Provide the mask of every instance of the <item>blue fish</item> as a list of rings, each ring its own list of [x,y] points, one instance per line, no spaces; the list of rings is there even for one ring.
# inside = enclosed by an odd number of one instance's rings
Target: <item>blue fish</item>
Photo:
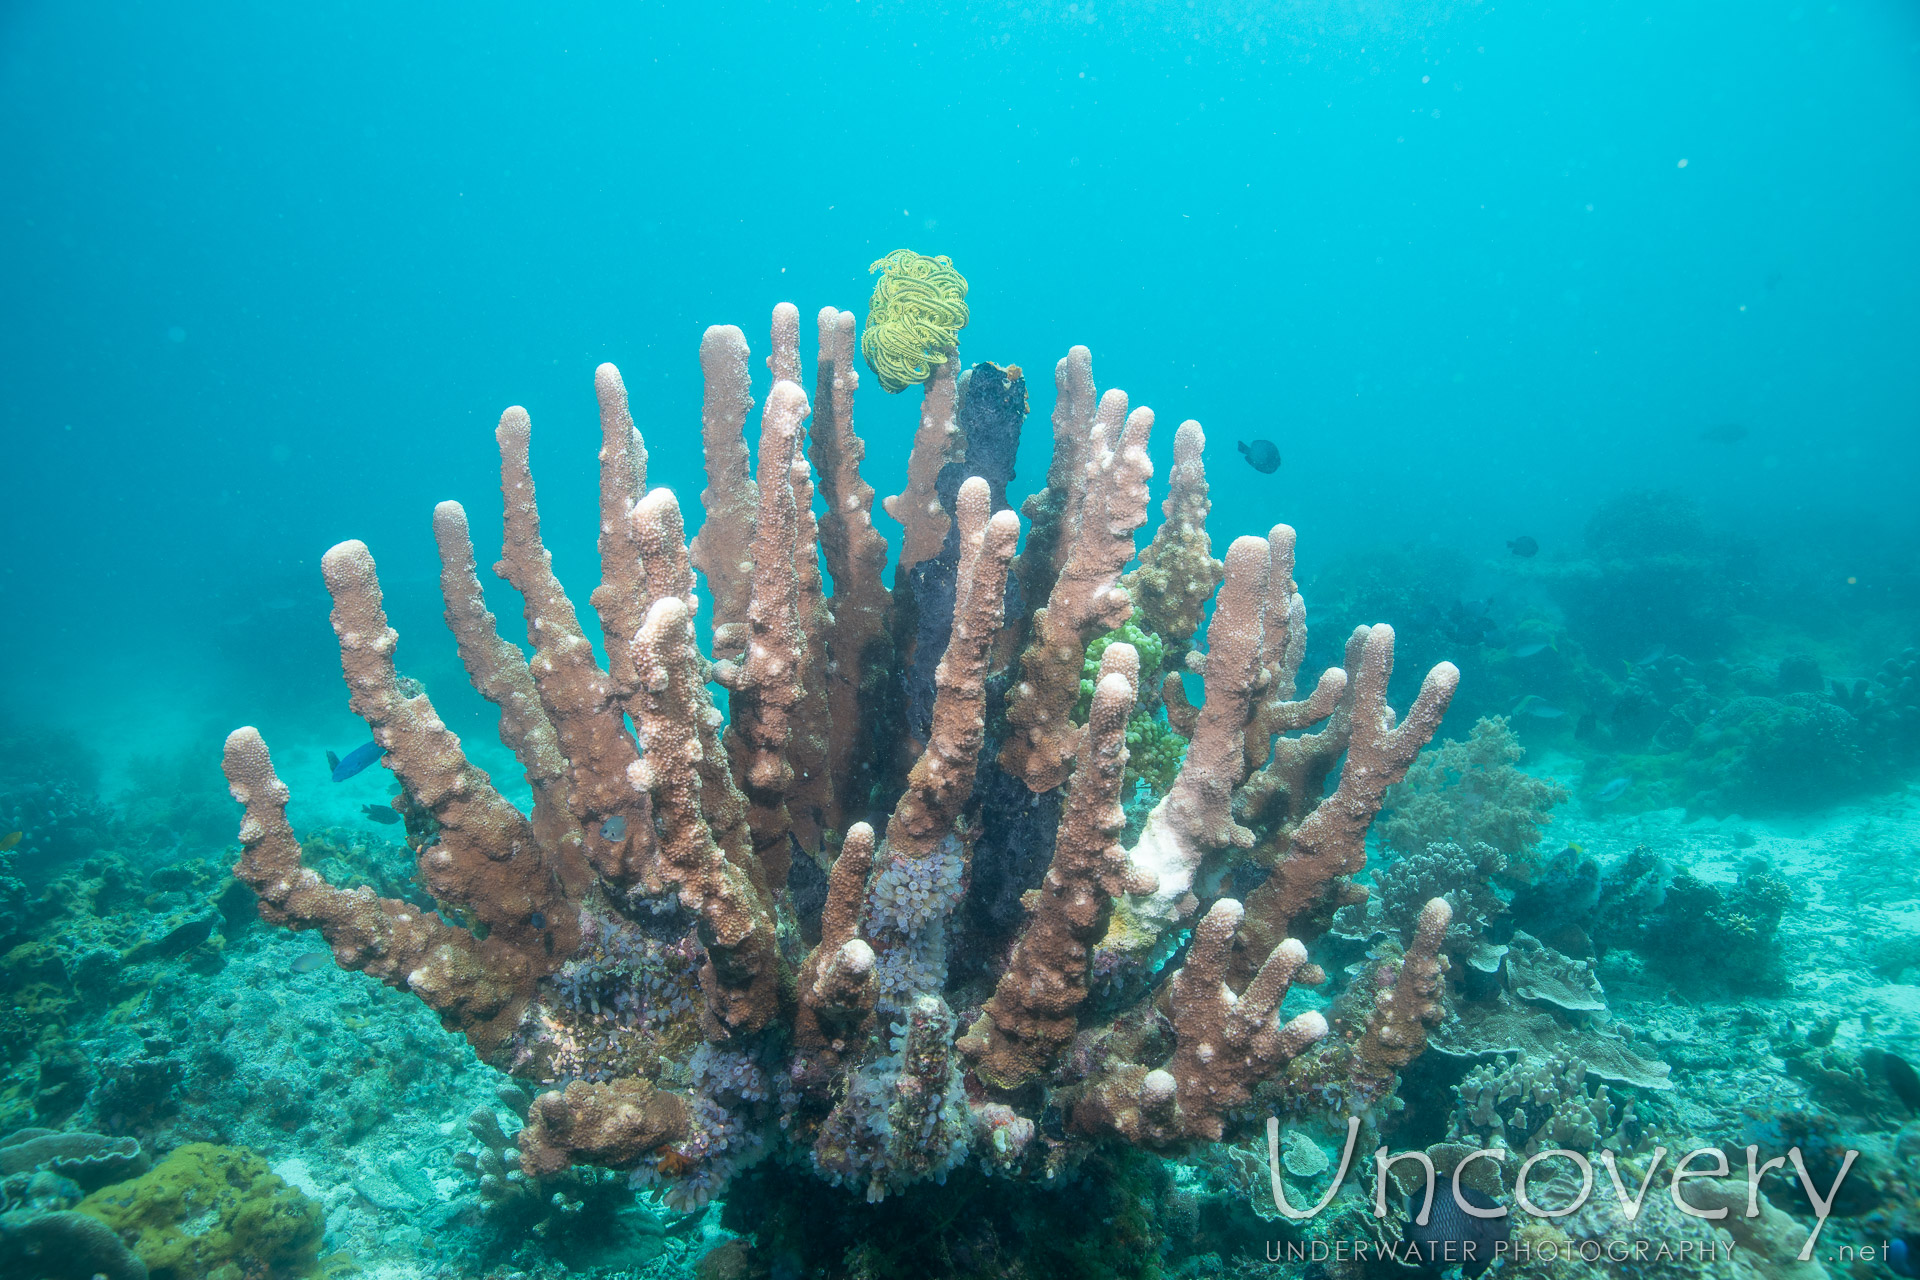
[[[617,843],[624,837],[627,827],[626,819],[618,814],[607,818],[601,823],[599,830],[603,839]]]
[[[1631,784],[1631,778],[1627,776],[1621,776],[1605,784],[1596,794],[1595,799],[1602,802],[1606,802],[1616,799],[1623,794]]]
[[[345,758],[337,757],[332,751],[326,753],[331,772],[332,781],[336,783],[347,780],[381,759],[385,750],[376,742],[370,741],[350,752]]]

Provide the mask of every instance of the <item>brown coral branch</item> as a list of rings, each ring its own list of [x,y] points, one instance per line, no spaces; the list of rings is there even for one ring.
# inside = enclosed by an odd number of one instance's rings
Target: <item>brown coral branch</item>
[[[791,556],[796,582],[796,610],[799,621],[798,678],[800,695],[792,710],[789,752],[793,775],[786,799],[793,833],[804,852],[819,855],[824,831],[841,826],[829,756],[830,708],[828,699],[827,646],[835,621],[826,603],[820,565],[820,533],[813,510],[814,488],[812,473],[797,444],[789,474],[795,514]],[[791,303],[780,303],[773,312],[772,353],[768,362],[776,380],[800,385],[799,313]]]
[[[960,531],[960,561],[950,642],[935,674],[936,694],[928,744],[914,766],[885,832],[887,845],[894,853],[912,857],[927,857],[952,831],[972,792],[985,729],[985,684],[990,646],[1003,620],[1006,577],[1019,534],[1018,517],[1010,510],[990,514],[990,486],[977,476],[961,484],[956,502]]]
[[[1056,365],[1056,403],[1052,418],[1053,443],[1047,486],[1024,502],[1022,509],[1030,530],[1014,568],[1025,601],[1045,601],[1053,590],[1068,544],[1061,534],[1076,527],[1086,487],[1085,476],[1099,401],[1092,374],[1090,350],[1076,345]]]
[[[560,887],[557,866],[542,848],[528,820],[494,789],[487,774],[467,761],[457,736],[447,729],[424,693],[410,696],[402,689],[393,661],[398,636],[388,624],[373,560],[364,543],[348,541],[328,550],[321,563],[333,602],[332,621],[339,643],[351,710],[366,722],[411,798],[431,813],[438,826],[437,839],[420,851],[420,868],[428,889],[441,901],[459,906],[487,929],[489,937],[531,954],[569,953],[579,942],[577,914]]]
[[[1031,895],[1030,917],[991,999],[959,1047],[973,1060],[976,1076],[994,1087],[1011,1091],[1048,1072],[1077,1031],[1077,1012],[1086,999],[1091,943],[1100,935],[1111,899],[1123,892],[1146,892],[1153,887],[1135,876],[1117,839],[1125,824],[1120,795],[1128,758],[1126,726],[1135,704],[1140,662],[1133,646],[1117,642],[1106,648],[1049,868],[1041,887]]]
[[[598,543],[602,579],[588,598],[599,618],[608,659],[607,673],[620,697],[631,692],[634,679],[629,647],[648,603],[642,598],[642,568],[630,518],[633,506],[646,490],[647,450],[630,414],[627,392],[616,366],[605,362],[595,369],[595,387],[600,409],[603,442],[600,452],[600,527]]]
[[[1365,834],[1380,806],[1385,789],[1402,778],[1417,753],[1432,738],[1457,686],[1460,672],[1450,663],[1440,663],[1430,671],[1405,720],[1397,725],[1385,698],[1393,661],[1394,632],[1390,626],[1378,625],[1357,630],[1349,647],[1352,689],[1350,736],[1339,783],[1333,794],[1321,800],[1292,833],[1287,852],[1267,880],[1249,896],[1248,912],[1258,927],[1248,932],[1255,956],[1262,939],[1267,944],[1293,930],[1297,918],[1318,900],[1332,880],[1358,871],[1365,865]],[[1356,663],[1351,656],[1354,643],[1361,649]]]
[[[822,914],[821,939],[801,970],[798,986],[800,1005],[795,1018],[795,1042],[803,1049],[821,1050],[835,1041],[856,1042],[862,1025],[873,1008],[877,993],[874,949],[857,935],[875,846],[875,833],[869,825],[857,822],[850,828],[830,874],[827,899]]]
[[[1134,1064],[1124,1064],[1096,1085],[1074,1106],[1073,1124],[1084,1133],[1111,1129],[1142,1145],[1164,1145],[1182,1138],[1221,1139],[1227,1113],[1250,1102],[1252,1088],[1327,1034],[1327,1022],[1318,1012],[1306,1011],[1282,1026],[1276,1014],[1295,978],[1307,967],[1305,946],[1291,939],[1277,948],[1242,995],[1236,997],[1224,980],[1242,910],[1238,901],[1221,898],[1196,927],[1186,964],[1169,983],[1169,1003],[1178,1045],[1167,1068],[1149,1072]]]
[[[706,520],[690,547],[691,563],[705,576],[713,602],[714,655],[719,658],[737,658],[747,644],[747,613],[751,591],[756,515],[760,502],[744,435],[745,423],[753,405],[747,364],[748,348],[744,335],[736,325],[712,325],[705,333],[699,350],[704,382],[702,429],[707,485],[700,498]]]
[[[1033,616],[1032,636],[1021,656],[1019,679],[1009,691],[1006,716],[1009,733],[999,758],[1000,767],[1023,779],[1033,792],[1047,791],[1061,784],[1068,775],[1077,734],[1069,715],[1077,696],[1086,646],[1094,637],[1127,621],[1133,607],[1118,577],[1134,554],[1134,535],[1145,521],[1152,465],[1145,448],[1153,422],[1152,410],[1141,408],[1124,415],[1125,395],[1109,391],[1096,417],[1078,521],[1067,529],[1068,544],[1046,605]]]
[[[814,419],[808,455],[818,476],[826,511],[819,524],[822,550],[833,585],[827,671],[830,728],[827,765],[836,789],[836,810],[828,825],[839,825],[843,815],[862,812],[873,784],[874,726],[892,669],[891,600],[882,581],[889,545],[872,525],[873,490],[859,474],[866,447],[853,430],[853,402],[858,383],[853,314],[826,307],[819,313],[819,350]]]
[[[1233,821],[1232,797],[1245,775],[1245,734],[1260,687],[1262,604],[1267,585],[1269,549],[1265,539],[1247,536],[1236,539],[1226,557],[1224,578],[1207,631],[1209,648],[1204,665],[1206,698],[1196,717],[1186,756],[1169,792],[1150,813],[1129,855],[1132,866],[1153,877],[1158,887],[1149,895],[1131,898],[1116,915],[1102,948],[1136,956],[1151,948],[1168,926],[1198,909],[1191,890],[1204,857],[1217,849],[1252,846],[1253,834]]]
[[[1163,521],[1135,568],[1122,579],[1144,628],[1185,645],[1196,634],[1225,568],[1212,554],[1206,523],[1211,506],[1203,459],[1205,437],[1199,422],[1183,421],[1176,433],[1168,493],[1162,505]]]
[[[623,888],[643,880],[653,854],[653,824],[647,798],[623,784],[626,771],[637,755],[612,681],[599,667],[591,642],[585,637],[572,604],[552,570],[550,554],[541,541],[540,519],[529,461],[531,423],[524,409],[514,406],[503,413],[496,435],[500,450],[504,517],[503,553],[494,570],[522,595],[529,636],[535,649],[529,670],[569,767],[567,805],[585,833],[586,855],[600,875]]]
[[[1425,1050],[1428,1030],[1444,1018],[1443,978],[1448,962],[1440,952],[1453,914],[1445,898],[1430,899],[1419,915],[1414,936],[1391,984],[1379,989],[1364,1032],[1352,1047],[1353,1060],[1360,1072],[1376,1079],[1389,1079]]]
[[[1293,699],[1307,638],[1304,604],[1292,581],[1295,535],[1290,526],[1278,525],[1269,533],[1270,564],[1263,636],[1264,693],[1257,704],[1246,736],[1247,764],[1253,771],[1235,798],[1236,816],[1250,826],[1258,822],[1266,831],[1254,847],[1253,861],[1269,867],[1284,855],[1293,830],[1324,793],[1325,779],[1348,747],[1354,691],[1344,668],[1328,668],[1305,699]],[[1292,738],[1284,736],[1325,720],[1329,722],[1317,733]],[[1349,641],[1348,662],[1357,668],[1361,650],[1358,641]]]
[[[728,860],[758,883],[763,878],[753,855],[746,800],[734,779],[721,740],[722,717],[706,687],[711,665],[694,653],[688,675],[694,712],[691,726],[696,737],[700,811],[713,838]],[[633,516],[636,540],[645,558],[649,609],[657,600],[677,599],[691,612],[694,608],[693,579],[684,538],[682,513],[674,494],[663,488],[651,491],[636,505]]]
[[[491,1057],[508,1042],[539,973],[533,956],[495,936],[482,940],[405,901],[377,897],[369,888],[340,890],[303,865],[300,846],[284,814],[289,792],[275,774],[268,751],[257,730],[250,726],[233,731],[225,744],[224,769],[233,797],[246,807],[239,833],[243,852],[234,874],[258,894],[261,917],[271,923],[321,931],[340,967],[368,972],[396,990],[410,991],[437,1012],[448,1031],[464,1031],[482,1056]]]
[[[474,689],[500,709],[499,736],[522,766],[533,793],[532,827],[544,848],[554,851],[569,893],[575,897],[584,890],[583,832],[565,804],[567,764],[553,727],[541,703],[522,651],[499,636],[496,618],[486,606],[478,577],[467,515],[459,503],[450,501],[437,505],[432,522],[442,565],[441,582],[446,620]]]
[[[672,596],[681,599],[691,610],[696,608],[696,583],[685,539],[683,515],[675,495],[669,489],[657,488],[650,491],[636,503],[631,517],[636,545],[641,549],[644,571],[644,603],[648,609],[656,601]]]
[[[804,643],[799,616],[799,584],[793,557],[798,515],[791,476],[801,425],[810,408],[799,385],[783,380],[774,386],[763,413],[759,457],[759,510],[753,549],[754,574],[747,614],[747,648],[739,662],[716,662],[712,677],[729,691],[730,724],[723,741],[749,803],[748,818],[755,853],[773,889],[784,885],[790,858],[791,817],[787,799],[796,775],[790,751],[794,711],[801,702]]]
[[[909,457],[907,486],[900,494],[883,499],[883,510],[903,526],[902,550],[895,577],[896,587],[906,582],[912,566],[940,554],[952,519],[941,504],[935,485],[940,471],[950,460],[959,436],[956,420],[956,388],[957,352],[949,350],[947,361],[934,365],[924,389],[920,422]]]
[[[689,610],[681,598],[670,596],[654,602],[635,640],[634,653],[640,685],[633,703],[647,752],[630,770],[632,787],[652,797],[659,824],[659,879],[678,888],[682,904],[698,915],[709,961],[700,974],[710,1017],[708,1034],[722,1039],[731,1031],[756,1031],[772,1018],[778,1003],[779,964],[770,905],[746,872],[728,860],[703,817],[701,807],[701,680],[707,665],[695,646]]]

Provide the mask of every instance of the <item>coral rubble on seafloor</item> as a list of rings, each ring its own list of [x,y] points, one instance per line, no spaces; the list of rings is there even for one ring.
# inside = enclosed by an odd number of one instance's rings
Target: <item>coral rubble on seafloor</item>
[[[499,572],[524,596],[532,658],[501,638],[481,596],[464,510],[448,502],[435,512],[447,617],[474,686],[501,709],[500,732],[532,784],[531,814],[509,805],[414,684],[401,678],[371,552],[347,541],[323,558],[352,709],[365,718],[406,794],[397,803],[435,909],[327,881],[312,868],[284,815],[288,796],[255,729],[228,738],[226,776],[245,809],[239,870],[268,921],[321,931],[338,963],[415,994],[489,1061],[540,1088],[514,1146],[482,1120],[474,1166],[509,1197],[508,1150],[535,1181],[581,1164],[629,1170],[675,1205],[697,1206],[767,1159],[877,1201],[972,1162],[995,1178],[1052,1180],[1116,1144],[1166,1148],[1246,1132],[1280,1095],[1382,1102],[1441,1017],[1450,906],[1428,901],[1342,1037],[1318,1011],[1281,1014],[1290,987],[1326,981],[1307,951],[1337,906],[1355,901],[1369,823],[1437,726],[1458,675],[1436,666],[1403,720],[1386,703],[1395,633],[1382,624],[1353,631],[1344,662],[1299,694],[1306,611],[1293,581],[1294,530],[1282,524],[1211,556],[1200,426],[1180,426],[1166,521],[1129,574],[1148,507],[1150,411],[1095,387],[1084,347],[1058,363],[1053,465],[1026,532],[1004,497],[1026,393],[1019,369],[932,364],[905,492],[886,504],[906,530],[891,591],[853,422],[853,317],[823,310],[815,396],[802,390],[798,313],[776,308],[755,475],[749,475],[747,343],[737,328],[710,328],[702,345],[707,522],[689,545],[673,492],[647,486],[647,455],[617,371],[601,366],[601,582],[590,595],[604,641],[604,667],[541,542],[523,410],[508,409],[498,428],[507,521]],[[1149,674],[1174,654],[1205,688],[1196,707],[1177,669],[1150,690],[1126,625],[1153,637]],[[959,911],[975,887],[1012,883],[1019,912]],[[696,640],[696,568],[712,603],[712,658]],[[1135,747],[1185,738],[1185,753],[1129,771]],[[1122,807],[1152,800],[1128,845]]]

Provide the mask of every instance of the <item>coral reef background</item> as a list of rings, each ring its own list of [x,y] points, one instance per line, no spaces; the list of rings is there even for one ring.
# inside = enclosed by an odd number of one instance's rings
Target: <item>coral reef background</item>
[[[1267,1240],[1376,1234],[1351,1196],[1307,1229],[1275,1220],[1255,1112],[1281,1111],[1291,1199],[1317,1198],[1350,1106],[1395,1148],[1565,1147],[1641,1161],[1656,1143],[1865,1154],[1822,1247],[1920,1235],[1920,945],[1920,522],[1910,498],[1920,467],[1920,247],[1920,24],[1896,4],[1625,7],[1585,16],[1427,3],[1364,13],[1325,7],[865,4],[675,12],[645,7],[286,14],[219,3],[184,12],[25,3],[0,12],[1,282],[7,485],[0,517],[0,1274],[262,1277],[1257,1275]],[[320,553],[350,537],[374,547],[404,668],[510,803],[536,799],[442,625],[434,503],[466,503],[486,602],[517,646],[519,600],[486,570],[502,537],[491,434],[504,405],[533,408],[544,544],[584,610],[601,523],[592,369],[619,363],[656,484],[673,488],[692,534],[725,495],[702,493],[700,335],[715,322],[747,329],[756,401],[768,401],[764,316],[778,299],[800,303],[809,396],[818,306],[866,312],[868,264],[901,247],[950,256],[969,282],[957,362],[1026,431],[995,438],[994,509],[1049,503],[1048,369],[1074,343],[1159,418],[1145,549],[1173,477],[1205,473],[1214,551],[1285,520],[1303,535],[1292,573],[1309,611],[1300,696],[1363,624],[1393,623],[1397,658],[1385,703],[1405,710],[1436,663],[1461,673],[1447,717],[1366,836],[1367,866],[1300,917],[1312,960],[1281,1012],[1329,1026],[1204,1141],[1211,1115],[1150,1115],[1184,1012],[1119,1021],[1173,971],[1249,979],[1218,920],[1090,983],[1083,1020],[1127,1041],[1061,1044],[1056,1076],[961,1106],[957,1036],[1001,1071],[1028,1069],[987,1035],[986,993],[1037,961],[1014,950],[1054,838],[965,885],[950,852],[880,873],[863,903],[890,1019],[864,1069],[800,1080],[704,1040],[697,915],[667,902],[596,918],[541,990],[562,1023],[538,1080],[511,1077],[414,997],[339,967],[318,935],[271,927],[246,883],[218,744],[239,723],[262,728],[309,868],[465,928],[476,917],[419,871],[436,829],[384,766],[331,782],[327,759],[367,740],[343,690]],[[1118,845],[1133,848],[1183,763],[1209,593],[1148,556],[1128,582],[1152,613],[1051,659],[1056,684],[1127,746]],[[647,1057],[693,1102],[634,1171],[538,1092],[571,1081],[610,1087]],[[907,475],[923,394],[887,396],[865,369],[857,420],[867,481],[891,493]],[[1782,1263],[1813,1219],[1788,1180],[1772,1180],[1727,1279],[1820,1280]],[[1232,802],[1265,851],[1204,878],[1202,897],[1256,901],[1290,816],[1257,786]],[[807,858],[791,901],[834,941],[783,940],[808,983],[863,945]],[[776,1134],[807,1089],[830,1090],[847,1127],[816,1179],[781,1162]],[[1380,1045],[1378,1012],[1402,995],[1434,1001],[1429,1047],[1356,1077],[1336,1048]],[[929,979],[896,957],[951,905],[953,1008],[911,998]],[[908,1081],[922,1137],[878,1150],[856,1126]],[[712,618],[725,559],[695,552],[700,650],[728,657]],[[1535,1233],[1572,1242],[1621,1231],[1596,1208]],[[1078,1123],[1120,1134],[1034,1175]],[[1079,1114],[1046,1093],[1114,1066]],[[924,736],[937,653],[922,649],[922,702],[897,711]],[[1272,438],[1285,466],[1258,474],[1233,445]],[[1176,453],[1176,422],[1205,422],[1204,457]],[[899,554],[903,527],[875,503],[873,521]]]

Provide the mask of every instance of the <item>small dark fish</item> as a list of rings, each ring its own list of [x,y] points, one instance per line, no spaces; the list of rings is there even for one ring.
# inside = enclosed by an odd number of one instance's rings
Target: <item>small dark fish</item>
[[[1468,1215],[1454,1198],[1448,1179],[1441,1179],[1437,1186],[1427,1225],[1421,1226],[1417,1220],[1424,1192],[1409,1197],[1407,1208],[1409,1217],[1404,1239],[1411,1252],[1431,1271],[1437,1273],[1459,1264],[1462,1275],[1470,1280],[1491,1267],[1498,1245],[1509,1239],[1510,1217],[1480,1218]],[[1492,1198],[1470,1187],[1460,1186],[1460,1198],[1475,1208],[1489,1210],[1500,1207]]]
[[[618,842],[624,837],[627,827],[627,821],[623,816],[615,815],[605,819],[600,825],[599,832],[602,838],[610,842]]]
[[[1550,647],[1546,641],[1534,641],[1509,649],[1511,656],[1518,658],[1525,658],[1537,655]]]
[[[209,916],[186,923],[174,929],[154,944],[153,953],[165,958],[171,958],[180,955],[204,942],[212,935],[216,922],[216,917]]]
[[[25,832],[16,830],[0,837],[0,852],[9,851],[18,845],[23,838]]]
[[[297,974],[305,974],[321,969],[332,962],[331,953],[320,951],[306,952],[291,961],[289,965],[290,971]]]
[[[367,804],[362,807],[363,815],[368,819],[379,824],[388,825],[400,822],[402,815],[389,805],[379,805]]]
[[[1282,459],[1278,447],[1266,439],[1257,439],[1250,444],[1246,442],[1238,442],[1237,447],[1254,469],[1263,474],[1272,474],[1280,467]]]
[[[1623,776],[1614,779],[1601,788],[1595,795],[1595,799],[1602,802],[1612,801],[1625,793],[1631,784],[1631,777]]]
[[[1920,1252],[1915,1243],[1910,1243],[1911,1237],[1895,1238],[1887,1247],[1886,1258],[1889,1268],[1899,1275],[1911,1278],[1920,1277],[1920,1268],[1916,1268],[1916,1259]]]
[[[376,742],[370,741],[350,752],[345,758],[338,757],[331,751],[327,752],[327,758],[331,771],[332,782],[338,783],[352,777],[378,761],[384,755],[384,749]]]
[[[529,921],[533,928],[540,930],[544,930],[547,926],[546,919],[542,912],[535,911],[530,914]]]
[[[1710,427],[1701,432],[1699,438],[1703,441],[1720,444],[1735,444],[1748,437],[1750,431],[1742,425],[1737,423],[1722,423]]]
[[[1507,547],[1513,555],[1523,558],[1531,558],[1538,553],[1539,545],[1536,539],[1530,536],[1521,536],[1507,542]]]
[[[1889,1052],[1882,1055],[1882,1066],[1890,1087],[1910,1111],[1920,1112],[1920,1076],[1911,1065],[1899,1056]]]

